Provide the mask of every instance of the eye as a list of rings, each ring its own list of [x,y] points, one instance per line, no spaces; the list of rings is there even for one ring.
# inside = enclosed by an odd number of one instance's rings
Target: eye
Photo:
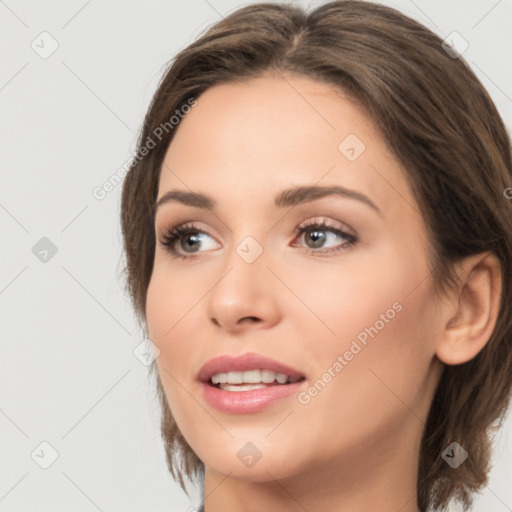
[[[307,252],[317,255],[337,252],[356,245],[357,240],[356,236],[330,224],[329,219],[307,221],[295,228],[296,240],[304,238],[306,245]],[[173,256],[186,260],[195,258],[202,248],[205,250],[214,249],[216,243],[213,238],[192,223],[188,223],[167,229],[162,235],[158,243],[167,249]],[[292,246],[298,246],[295,241]],[[339,240],[337,244],[335,239]]]
[[[160,245],[165,247],[175,256],[184,259],[190,259],[195,257],[195,253],[199,252],[197,249],[204,245],[204,238],[212,240],[214,239],[192,223],[174,227],[169,229],[164,232],[159,243]],[[212,244],[206,244],[206,249],[211,248]],[[175,247],[178,245],[178,249]]]
[[[323,254],[335,252],[346,249],[355,245],[357,241],[356,236],[343,230],[336,226],[331,225],[330,221],[322,219],[321,221],[313,220],[306,222],[297,227],[295,231],[299,239],[304,239],[308,253],[317,254]],[[324,249],[327,248],[329,250],[318,250],[316,249]],[[336,239],[338,239],[338,243],[336,245]],[[330,241],[331,245],[327,245]]]

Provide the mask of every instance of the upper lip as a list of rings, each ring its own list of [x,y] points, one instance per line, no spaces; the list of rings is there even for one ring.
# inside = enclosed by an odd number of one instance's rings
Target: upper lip
[[[245,353],[237,356],[223,355],[213,358],[203,365],[198,374],[198,380],[205,382],[209,382],[212,376],[218,373],[225,373],[235,371],[245,371],[258,369],[269,370],[279,373],[285,374],[290,377],[305,377],[303,373],[280,362],[259,354],[253,353]]]

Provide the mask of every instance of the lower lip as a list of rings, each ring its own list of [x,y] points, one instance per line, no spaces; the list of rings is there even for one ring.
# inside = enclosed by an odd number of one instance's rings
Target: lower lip
[[[202,383],[204,396],[207,403],[211,406],[225,413],[235,413],[240,414],[258,412],[263,410],[279,400],[290,396],[298,392],[300,388],[304,385],[305,380],[284,385],[276,385],[263,388],[246,391],[226,391],[212,386],[206,383]]]

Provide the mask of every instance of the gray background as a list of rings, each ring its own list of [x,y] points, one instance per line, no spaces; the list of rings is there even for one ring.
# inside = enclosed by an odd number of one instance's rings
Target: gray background
[[[101,201],[91,193],[125,163],[134,150],[139,127],[166,62],[220,17],[245,3],[233,0],[194,0],[187,3],[153,0],[144,2],[94,1],[42,2],[9,0],[0,2],[2,51],[0,86],[2,103],[0,216],[2,235],[0,290],[2,337],[0,404],[1,471],[0,478],[0,511],[96,511],[185,510],[198,499],[195,493],[191,502],[168,475],[159,433],[159,412],[146,366],[133,353],[143,340],[120,282],[121,244],[119,220],[120,184]],[[512,126],[512,76],[510,60],[512,45],[512,0],[441,1],[403,0],[387,3],[424,23],[444,38],[456,30],[470,44],[464,55],[492,96],[508,126]],[[496,441],[496,454],[489,484],[473,511],[503,512],[512,510],[512,423],[510,419]],[[55,39],[59,48],[45,59],[40,55],[50,51]],[[59,456],[46,470],[39,466],[51,463],[53,449]],[[53,256],[48,242],[47,237],[58,250]],[[322,2],[295,2],[315,6]]]

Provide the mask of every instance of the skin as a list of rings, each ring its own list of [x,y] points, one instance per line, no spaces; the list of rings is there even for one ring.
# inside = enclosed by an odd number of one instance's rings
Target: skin
[[[161,351],[157,366],[171,410],[187,442],[205,465],[205,512],[278,510],[315,512],[328,510],[417,512],[416,491],[420,441],[427,415],[444,364],[459,364],[473,358],[487,342],[496,319],[500,286],[498,261],[487,253],[466,259],[459,264],[460,286],[441,300],[435,295],[427,255],[429,244],[424,221],[400,166],[379,136],[372,121],[347,98],[332,87],[297,75],[278,77],[267,75],[248,81],[214,86],[198,97],[198,103],[181,122],[167,152],[159,183],[158,200],[171,189],[205,193],[217,202],[216,209],[201,209],[176,202],[163,203],[156,211],[155,232],[158,242],[167,228],[193,221],[205,234],[188,253],[185,241],[174,246],[182,254],[195,254],[195,259],[182,260],[157,243],[153,271],[147,295],[147,323],[151,338]],[[300,390],[307,391],[349,348],[355,338],[398,302],[402,309],[356,354],[318,394],[302,405],[295,394],[253,414],[226,414],[211,407],[204,401],[196,374],[206,361],[221,354],[259,353],[301,370],[307,377]],[[281,190],[300,185],[339,185],[366,195],[381,212],[354,198],[332,196],[285,208],[274,207],[273,199]],[[293,229],[308,220],[323,220],[357,235],[355,246],[328,230],[325,245],[315,246],[309,234],[295,235]],[[264,252],[249,264],[235,250],[248,235],[255,239]],[[337,147],[351,133],[365,144],[365,150],[352,162]],[[255,444],[263,457],[248,469],[236,455],[247,442]],[[337,252],[325,253],[335,247],[345,247]]]

